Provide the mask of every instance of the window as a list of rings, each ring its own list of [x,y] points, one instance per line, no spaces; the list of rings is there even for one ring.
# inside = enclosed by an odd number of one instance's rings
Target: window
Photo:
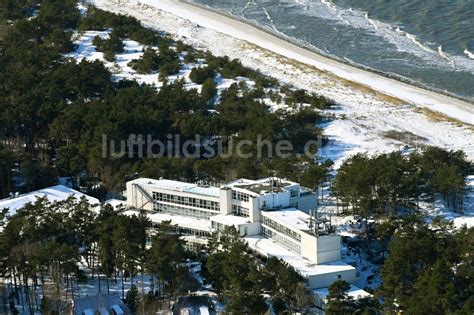
[[[210,236],[210,232],[208,231],[204,231],[196,229],[184,227],[176,226],[176,232],[180,234],[181,235],[191,235],[195,236],[208,237]]]
[[[261,221],[263,225],[265,225],[273,230],[291,238],[299,242],[301,242],[301,235],[298,233],[274,221],[267,217],[263,216]]]
[[[232,199],[241,201],[248,202],[250,198],[251,197],[247,194],[241,193],[242,192],[232,191]]]
[[[285,248],[298,254],[301,254],[301,249],[300,245],[281,235],[263,226],[262,227],[262,234],[267,238],[271,239]]]
[[[222,224],[214,221],[211,221],[211,227],[214,231],[218,230],[222,230],[226,227]]]
[[[215,201],[180,196],[174,195],[158,192],[153,192],[153,198],[155,201],[159,201],[181,205],[195,207],[204,209],[208,209],[214,211],[220,211],[220,203]]]
[[[299,190],[298,188],[294,188],[290,190],[290,198],[294,198],[299,196]]]
[[[203,210],[196,209],[174,205],[169,205],[157,202],[154,205],[154,210],[158,212],[162,212],[177,215],[196,218],[199,219],[203,219],[208,220],[212,216],[216,214],[214,213]]]
[[[236,205],[232,205],[232,213],[237,216],[245,217],[249,217],[249,209],[241,206]]]
[[[189,251],[193,252],[198,253],[202,250],[203,250],[205,246],[204,245],[187,241],[189,242],[185,242],[184,246],[187,251]]]

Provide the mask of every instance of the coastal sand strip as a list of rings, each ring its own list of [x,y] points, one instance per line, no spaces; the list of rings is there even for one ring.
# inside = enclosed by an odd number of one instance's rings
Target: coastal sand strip
[[[200,7],[182,1],[172,0],[140,0],[139,3],[146,4],[172,14],[178,17],[186,19],[203,27],[211,29],[248,42],[286,57],[315,67],[333,74],[339,77],[365,85],[377,91],[403,100],[410,103],[436,111],[469,124],[474,124],[474,105],[464,101],[414,86],[333,60],[288,42],[248,24]]]

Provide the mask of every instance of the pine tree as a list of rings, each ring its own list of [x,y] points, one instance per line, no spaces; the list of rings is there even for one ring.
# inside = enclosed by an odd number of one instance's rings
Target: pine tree
[[[215,97],[217,93],[217,89],[216,84],[213,78],[206,78],[202,84],[201,91],[201,98],[206,102],[210,101],[211,99]]]
[[[125,299],[125,303],[128,307],[130,310],[132,314],[135,314],[137,312],[137,308],[139,300],[138,291],[137,287],[134,285],[133,284],[127,292]]]
[[[350,288],[350,284],[342,280],[338,280],[332,284],[329,288],[329,293],[327,297],[326,312],[329,315],[352,314],[355,309],[355,305],[351,297],[348,296],[347,292]]]
[[[196,67],[191,70],[190,77],[191,81],[198,84],[203,84],[203,82],[207,79],[214,79],[215,74],[213,70],[209,67]]]
[[[152,245],[148,253],[147,264],[147,268],[150,273],[153,274],[158,281],[158,285],[157,287],[162,294],[163,289],[167,289],[172,297],[178,287],[180,266],[185,256],[185,251],[183,246],[183,242],[178,234],[172,232],[173,228],[170,224],[170,222],[164,222],[159,226],[157,234],[152,237]]]

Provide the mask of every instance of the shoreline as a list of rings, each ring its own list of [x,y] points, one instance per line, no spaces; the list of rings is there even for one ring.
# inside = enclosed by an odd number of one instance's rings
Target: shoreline
[[[223,11],[209,6],[194,2],[193,0],[180,0],[181,2],[209,11],[219,14],[249,25],[257,29],[304,49],[321,56],[340,63],[362,70],[369,72],[413,86],[425,90],[439,94],[465,102],[470,103],[474,106],[474,99],[471,99],[457,95],[445,90],[439,89],[433,87],[425,86],[415,80],[394,73],[390,73],[375,69],[368,66],[349,61],[330,54],[326,54],[316,47],[297,39],[259,24],[253,20],[249,20],[233,14],[227,11]]]
[[[468,102],[452,96],[433,91],[384,75],[372,70],[360,68],[323,55],[310,48],[300,44],[290,39],[272,33],[267,30],[214,9],[186,1],[172,0],[140,0],[138,2],[161,10],[194,23],[201,27],[210,29],[244,41],[270,51],[279,55],[316,68],[322,71],[343,79],[359,84],[391,97],[400,99],[408,103],[434,111],[470,125],[474,125],[474,105]]]

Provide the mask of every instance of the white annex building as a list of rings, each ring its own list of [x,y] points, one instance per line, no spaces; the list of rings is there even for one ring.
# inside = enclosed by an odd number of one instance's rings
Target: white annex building
[[[160,180],[141,178],[127,182],[126,189],[128,212],[132,212],[142,209],[150,211],[150,218],[155,222],[171,221],[187,242],[189,247],[199,248],[207,243],[207,238],[212,231],[221,229],[225,226],[234,226],[252,249],[266,256],[274,256],[282,259],[292,266],[301,274],[307,278],[311,289],[326,288],[339,279],[353,284],[356,280],[356,268],[341,261],[341,236],[330,233],[328,224],[317,221],[315,214],[317,203],[316,195],[312,190],[302,187],[297,183],[282,179],[272,177],[258,180],[241,179],[216,187],[188,183],[164,179]]]
[[[84,198],[88,201],[91,206],[96,206],[100,204],[99,200],[93,197],[87,195],[71,188],[63,185],[56,185],[39,190],[30,192],[24,194],[20,194],[14,195],[12,197],[0,200],[0,211],[4,209],[8,209],[7,216],[12,216],[20,209],[26,205],[30,203],[35,203],[38,198],[45,198],[51,203],[65,200],[69,198],[73,198],[77,200]]]

